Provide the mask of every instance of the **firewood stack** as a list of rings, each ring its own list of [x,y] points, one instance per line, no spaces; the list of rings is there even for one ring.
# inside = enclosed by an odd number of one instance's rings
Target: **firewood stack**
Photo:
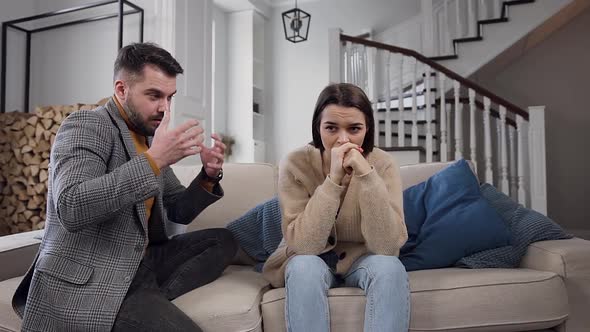
[[[44,228],[45,222],[47,185],[50,150],[60,125],[67,116],[76,110],[95,109],[98,105],[75,104],[77,105],[37,107],[34,113],[11,112],[0,114],[0,236]],[[99,103],[104,104],[106,100],[102,99]]]

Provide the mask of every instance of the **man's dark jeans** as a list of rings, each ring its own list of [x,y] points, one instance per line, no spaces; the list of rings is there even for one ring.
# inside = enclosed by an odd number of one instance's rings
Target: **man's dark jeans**
[[[141,263],[120,309],[112,330],[115,331],[202,331],[190,318],[174,305],[170,301],[192,290],[211,282],[220,276],[224,269],[229,265],[237,250],[237,246],[230,232],[226,229],[208,229],[179,235],[163,243],[148,246],[145,256]]]

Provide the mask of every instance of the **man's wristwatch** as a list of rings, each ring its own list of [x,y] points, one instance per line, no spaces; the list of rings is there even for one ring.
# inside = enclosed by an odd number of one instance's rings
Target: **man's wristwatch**
[[[202,172],[204,177],[208,182],[213,183],[217,183],[221,181],[223,177],[223,170],[220,170],[216,177],[210,177],[206,172],[203,166],[201,172]]]

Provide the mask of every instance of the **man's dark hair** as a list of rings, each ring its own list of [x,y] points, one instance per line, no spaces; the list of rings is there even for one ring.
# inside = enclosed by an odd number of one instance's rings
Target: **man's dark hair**
[[[367,129],[362,146],[364,156],[372,151],[374,147],[374,138],[375,126],[372,106],[366,94],[358,87],[352,84],[344,83],[328,85],[320,94],[317,101],[313,115],[312,122],[312,129],[313,145],[321,151],[325,151],[322,142],[320,133],[321,115],[326,107],[333,104],[344,107],[353,107],[359,109],[364,115]]]
[[[183,69],[170,53],[154,43],[147,42],[145,43],[132,43],[120,49],[117,56],[114,66],[114,80],[122,70],[128,75],[130,80],[141,78],[143,70],[146,65],[153,65],[171,77],[175,77],[179,74],[183,74]]]

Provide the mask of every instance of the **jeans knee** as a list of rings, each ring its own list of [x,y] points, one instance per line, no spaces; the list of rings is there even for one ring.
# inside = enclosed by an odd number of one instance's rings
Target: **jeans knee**
[[[404,266],[401,262],[398,257],[394,256],[378,255],[369,255],[366,259],[365,263],[368,267],[372,274],[375,279],[379,280],[379,279],[397,283],[403,283],[407,282],[408,278],[406,270]]]
[[[219,242],[219,244],[223,249],[224,254],[225,258],[232,260],[238,249],[238,245],[232,233],[228,229],[222,228],[218,228],[220,229],[215,229],[217,238]]]
[[[296,255],[290,259],[286,266],[285,277],[287,283],[302,283],[305,285],[309,285],[318,282],[327,282],[327,275],[331,273],[328,266],[322,259],[317,256],[311,255]]]

